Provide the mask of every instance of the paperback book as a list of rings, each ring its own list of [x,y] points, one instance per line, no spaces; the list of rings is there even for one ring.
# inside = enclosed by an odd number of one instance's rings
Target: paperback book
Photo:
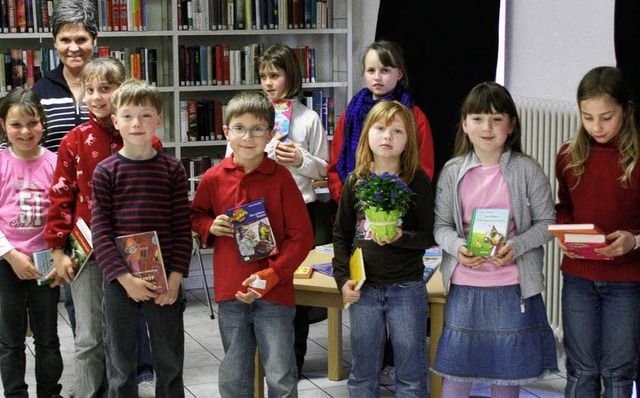
[[[34,264],[42,276],[36,280],[38,286],[47,285],[54,281],[54,278],[47,279],[46,276],[51,270],[54,267],[51,252],[50,250],[43,250],[32,254]]]
[[[293,275],[294,279],[310,279],[315,269],[311,266],[307,266],[301,265],[295,270]]]
[[[318,272],[324,274],[328,276],[333,277],[333,270],[332,263],[328,262],[330,263],[325,263],[313,264],[312,266],[315,272]]]
[[[362,249],[359,247],[355,249],[355,250],[350,259],[349,266],[350,275],[349,279],[354,280],[357,282],[353,290],[358,291],[360,290],[366,279],[366,275],[364,262],[363,258]],[[344,301],[344,310],[350,307],[350,303]]]
[[[74,227],[68,237],[66,250],[69,257],[75,270],[75,275],[73,281],[77,280],[93,252],[92,239],[90,228],[82,218],[78,218]]]
[[[510,213],[508,209],[480,208],[475,208],[472,213],[469,229],[467,247],[472,251],[474,256],[492,257],[497,255],[499,251],[504,245],[507,239]]]
[[[227,214],[231,219],[234,230],[234,239],[236,243],[241,263],[246,263],[255,261],[278,254],[278,250],[267,213],[265,208],[263,198],[255,201],[227,210]]]
[[[292,104],[290,100],[277,100],[273,102],[275,110],[274,132],[274,136],[277,136],[281,134],[285,134],[286,135],[279,141],[284,142],[288,142],[289,138],[289,132],[291,116],[291,112]]]
[[[120,236],[115,238],[115,243],[132,275],[152,283],[157,287],[156,292],[160,294],[167,292],[169,288],[158,236],[156,231],[145,232]]]

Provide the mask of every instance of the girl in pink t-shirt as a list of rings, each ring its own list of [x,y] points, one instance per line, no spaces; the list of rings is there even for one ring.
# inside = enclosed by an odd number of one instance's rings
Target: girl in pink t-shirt
[[[473,381],[490,383],[493,397],[514,398],[519,396],[521,386],[558,370],[554,336],[547,319],[541,293],[544,288],[542,269],[544,254],[543,245],[553,238],[546,226],[555,221],[553,202],[549,180],[537,162],[521,152],[520,126],[515,105],[508,91],[502,85],[486,81],[474,87],[464,101],[456,141],[454,158],[445,165],[438,180],[435,203],[434,238],[443,249],[442,271],[444,286],[449,288],[443,334],[440,339],[433,371],[444,377],[442,398],[468,397]],[[494,256],[490,251],[486,257],[476,254],[470,249],[484,237],[476,237],[467,243],[474,209],[494,209],[493,214],[509,210],[509,222],[505,241]]]
[[[31,325],[36,349],[36,379],[38,394],[42,396],[59,396],[62,386],[58,383],[63,370],[63,366],[57,329],[57,305],[60,295],[58,278],[54,267],[48,272],[38,270],[32,259],[35,252],[49,251],[42,235],[50,203],[49,194],[57,156],[40,145],[45,137],[45,114],[38,98],[32,91],[17,87],[0,102],[0,124],[9,144],[8,148],[0,152],[0,283],[0,375],[6,396],[28,396],[28,387],[25,381],[25,339],[28,321]],[[43,281],[51,278],[52,281],[37,283],[42,276]]]

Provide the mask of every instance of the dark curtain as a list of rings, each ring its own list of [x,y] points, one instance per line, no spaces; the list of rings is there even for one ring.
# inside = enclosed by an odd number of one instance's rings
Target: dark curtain
[[[395,41],[401,45],[404,51],[412,95],[417,105],[423,110],[430,122],[434,139],[435,163],[436,176],[452,154],[456,128],[459,120],[459,111],[462,101],[471,88],[480,82],[495,79],[498,49],[498,29],[500,0],[461,0],[457,1],[409,0],[381,0],[377,24],[376,39],[386,39]]]
[[[614,30],[614,44],[616,56],[617,67],[621,69],[626,81],[630,83],[635,95],[635,111],[636,121],[640,121],[640,17],[640,2],[637,0],[616,0],[615,5]]]

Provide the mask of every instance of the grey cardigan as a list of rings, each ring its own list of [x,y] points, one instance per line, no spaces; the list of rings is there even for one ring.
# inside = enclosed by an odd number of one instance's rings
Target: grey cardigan
[[[547,231],[547,226],[555,222],[555,213],[549,180],[540,166],[535,160],[523,154],[506,151],[500,157],[500,168],[509,191],[511,211],[516,227],[516,235],[508,239],[513,248],[515,260],[517,264],[522,298],[527,298],[544,291],[543,261],[544,251],[543,245],[552,240],[554,236]],[[465,174],[471,169],[482,165],[473,151],[464,156],[452,159],[446,163],[439,178],[435,198],[434,236],[436,243],[443,248],[443,256],[441,268],[445,290],[448,291],[449,285],[454,269],[458,263],[457,256],[459,248],[467,243],[463,228],[460,192],[460,183]]]

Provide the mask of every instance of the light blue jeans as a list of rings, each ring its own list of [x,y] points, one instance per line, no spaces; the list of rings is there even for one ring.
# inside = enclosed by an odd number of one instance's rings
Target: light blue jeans
[[[225,355],[219,369],[219,391],[222,398],[251,398],[254,394],[253,382],[255,369],[254,358],[257,346],[264,367],[269,397],[288,398],[297,398],[297,373],[294,350],[294,334],[293,321],[295,314],[295,307],[289,307],[260,300],[247,304],[234,300],[218,302],[218,321]]]
[[[71,289],[76,315],[76,332],[74,344],[75,348],[75,390],[76,396],[89,398],[98,397],[107,397],[107,383],[103,342],[102,315],[103,285],[103,274],[95,261],[88,261],[78,279],[71,283]]]
[[[360,300],[349,307],[351,331],[352,370],[348,383],[348,390],[351,398],[367,398],[379,396],[379,373],[382,363],[386,338],[385,331],[386,328],[393,347],[396,379],[396,396],[405,397],[425,398],[428,394],[427,381],[428,373],[426,353],[427,293],[423,281],[405,282],[380,286],[372,286],[366,283],[362,286]]]
[[[634,379],[638,368],[640,340],[640,282],[596,282],[563,273],[562,312],[564,343],[566,353],[567,383],[565,391],[565,398],[599,398],[604,384],[604,398],[618,398],[631,397]]]

